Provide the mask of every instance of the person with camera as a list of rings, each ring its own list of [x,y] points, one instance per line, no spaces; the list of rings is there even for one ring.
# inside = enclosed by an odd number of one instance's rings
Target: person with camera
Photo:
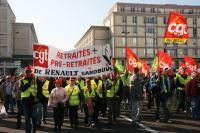
[[[64,116],[64,112],[65,104],[66,100],[67,102],[68,96],[66,92],[65,88],[62,87],[62,81],[61,79],[57,79],[56,81],[55,79],[55,85],[56,89],[55,87],[51,92],[50,97],[49,95],[48,107],[53,107],[53,111],[54,123],[54,129],[55,131],[60,130],[61,130],[61,126],[63,122]]]
[[[37,85],[34,77],[32,73],[32,68],[29,66],[27,66],[25,72],[25,77],[21,82],[20,88],[21,92],[22,105],[23,107],[25,119],[25,127],[26,133],[34,133],[36,132],[37,124],[37,109],[35,105],[36,105],[37,101],[36,95],[37,93]]]

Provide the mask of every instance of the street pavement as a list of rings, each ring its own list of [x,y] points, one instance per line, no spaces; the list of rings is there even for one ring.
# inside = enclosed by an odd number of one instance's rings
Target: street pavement
[[[146,106],[144,106],[141,115],[141,121],[142,119],[140,126],[136,128],[131,126],[131,110],[122,110],[121,116],[112,126],[108,126],[107,123],[107,118],[105,117],[100,117],[100,123],[97,127],[91,128],[85,125],[83,121],[83,117],[84,117],[83,113],[79,112],[79,125],[77,129],[74,129],[70,128],[69,121],[67,117],[65,115],[64,125],[63,123],[62,131],[59,132],[66,133],[114,133],[152,133],[200,133],[200,121],[198,120],[193,120],[186,117],[186,114],[182,113],[181,114],[177,114],[173,111],[171,117],[173,122],[171,124],[165,123],[162,119],[163,116],[161,114],[161,119],[160,123],[155,122],[155,108],[148,110],[147,111]],[[20,129],[15,129],[16,127],[16,114],[14,115],[9,115],[7,119],[1,120],[0,121],[0,133],[21,133],[25,132],[24,129],[24,116],[22,119],[22,128]],[[42,126],[42,127],[37,130],[37,133],[47,133],[54,132],[53,127],[54,129],[53,122],[53,117],[52,119],[53,114],[52,109],[49,109],[48,112],[47,124],[43,125]]]

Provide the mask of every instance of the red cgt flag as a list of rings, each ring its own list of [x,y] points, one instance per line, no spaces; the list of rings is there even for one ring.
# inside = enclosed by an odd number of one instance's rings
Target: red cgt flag
[[[185,66],[187,70],[187,71],[190,75],[192,72],[196,72],[197,70],[197,65],[196,61],[192,58],[188,56],[185,56],[184,58]]]
[[[171,68],[172,66],[172,57],[168,55],[168,54],[161,51],[158,51],[157,55],[158,53],[157,57],[158,55],[158,66],[163,72],[165,68]]]
[[[170,12],[168,23],[165,34],[165,40],[164,38],[165,43],[173,43],[171,42],[178,43],[185,43],[187,40],[189,36],[188,32],[188,28],[187,23],[183,15],[179,14],[175,12]]]
[[[146,61],[142,60],[142,72],[146,77],[148,73],[148,72],[150,69],[150,67],[148,66]]]
[[[132,72],[134,68],[138,67],[138,63],[139,61],[138,57],[134,54],[130,48],[126,47],[126,52],[127,56],[126,54],[127,58],[128,70]]]

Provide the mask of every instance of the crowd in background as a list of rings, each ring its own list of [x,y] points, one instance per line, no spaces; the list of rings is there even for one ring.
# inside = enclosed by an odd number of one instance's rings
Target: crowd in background
[[[56,130],[62,130],[63,121],[65,116],[69,118],[71,128],[77,128],[78,126],[79,108],[84,114],[84,121],[86,125],[91,127],[98,126],[99,122],[99,115],[108,118],[108,125],[112,125],[120,117],[121,109],[131,109],[132,126],[137,127],[141,121],[140,116],[142,108],[152,109],[155,105],[155,122],[161,122],[160,115],[161,117],[161,105],[163,106],[164,122],[173,123],[170,119],[170,115],[172,111],[176,111],[176,113],[186,113],[189,118],[196,119],[200,119],[200,70],[190,75],[186,73],[186,68],[183,67],[180,72],[174,72],[170,69],[166,68],[162,71],[158,70],[153,72],[150,72],[146,75],[141,74],[138,68],[135,68],[133,73],[128,72],[126,69],[124,73],[117,73],[89,78],[77,77],[63,78],[35,77],[32,73],[32,71],[28,66],[24,73],[21,73],[17,76],[3,75],[0,79],[0,98],[4,105],[7,113],[13,115],[13,114],[17,115],[16,124],[17,128],[21,128],[21,116],[25,115],[25,127],[26,133],[34,132],[44,124],[48,124],[46,118],[51,116],[47,115],[49,108],[53,108],[54,128]],[[147,101],[147,107],[142,106],[145,100]],[[17,110],[13,110],[16,105]]]

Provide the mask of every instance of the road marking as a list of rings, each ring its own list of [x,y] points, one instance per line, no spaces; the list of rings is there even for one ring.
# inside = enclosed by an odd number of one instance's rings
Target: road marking
[[[148,127],[143,124],[140,123],[139,126],[147,131],[154,133],[159,133],[159,131],[157,131]],[[126,116],[121,116],[121,118],[123,118],[128,121],[132,122],[132,119],[131,119]]]

